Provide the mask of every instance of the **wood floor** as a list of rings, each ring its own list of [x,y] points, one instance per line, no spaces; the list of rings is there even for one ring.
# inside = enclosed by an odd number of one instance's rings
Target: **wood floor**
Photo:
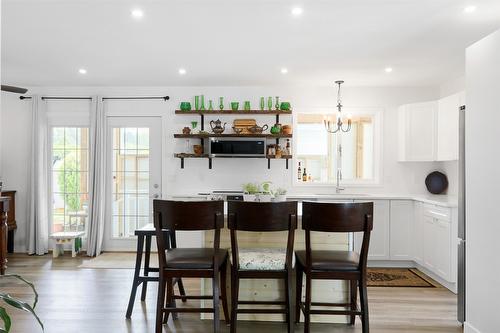
[[[50,256],[38,257],[31,257],[23,255],[15,255],[10,257],[8,273],[17,273],[34,282],[39,292],[39,303],[37,310],[45,325],[45,332],[50,333],[86,332],[95,333],[145,333],[154,332],[156,291],[157,285],[152,283],[145,303],[141,303],[138,297],[131,320],[125,320],[125,313],[131,286],[133,271],[128,269],[78,269],[84,259],[64,257],[53,261]],[[374,287],[368,289],[370,311],[371,333],[384,332],[402,333],[432,332],[449,333],[462,332],[461,326],[456,320],[456,296],[444,288],[390,288]],[[179,320],[166,324],[163,332],[211,332],[211,321],[199,319],[199,314],[181,314]],[[286,324],[259,322],[238,322],[238,333],[250,332],[255,333],[286,332]],[[30,315],[18,310],[9,310],[13,318],[13,333],[28,333],[41,332]],[[311,332],[324,333],[328,332],[349,333],[361,332],[361,326],[358,319],[355,327],[333,324],[312,324]],[[26,297],[30,290],[18,284],[1,281],[0,288],[16,295]],[[200,285],[195,281],[186,281],[187,293]],[[296,332],[303,332],[303,325],[296,325]],[[223,332],[229,332],[228,327],[223,325]]]

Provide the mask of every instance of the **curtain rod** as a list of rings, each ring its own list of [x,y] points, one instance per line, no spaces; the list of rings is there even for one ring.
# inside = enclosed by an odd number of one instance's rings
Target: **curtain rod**
[[[161,99],[165,101],[169,100],[171,98],[168,96],[152,96],[148,97],[142,96],[138,96],[140,97],[104,97],[103,100],[129,100],[140,99],[138,100],[145,99]],[[41,98],[43,99],[41,100],[90,100],[93,98],[89,97],[56,97],[46,96]],[[30,99],[33,97],[29,96],[20,96],[19,98],[22,100],[26,99]]]

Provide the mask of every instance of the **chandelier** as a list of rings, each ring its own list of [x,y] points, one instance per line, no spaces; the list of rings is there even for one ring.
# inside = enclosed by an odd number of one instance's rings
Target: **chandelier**
[[[347,126],[343,126],[345,125],[342,118],[342,110],[343,104],[342,106],[341,89],[341,85],[345,81],[340,80],[334,82],[338,85],[337,106],[338,112],[336,121],[332,120],[326,116],[324,118],[324,125],[327,132],[332,133],[336,133],[340,131],[344,132],[349,132],[351,128],[351,119],[352,118],[348,117],[347,122]]]

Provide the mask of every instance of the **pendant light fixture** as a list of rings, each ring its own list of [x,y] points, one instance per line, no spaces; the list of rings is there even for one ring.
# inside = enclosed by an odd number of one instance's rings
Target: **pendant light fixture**
[[[324,125],[327,132],[332,133],[343,132],[345,133],[350,131],[351,127],[351,119],[352,118],[348,117],[347,122],[347,126],[344,126],[344,120],[346,120],[342,118],[342,108],[341,85],[345,82],[342,80],[338,80],[340,81],[335,81],[335,84],[338,85],[337,106],[338,111],[337,115],[336,120],[332,120],[326,116],[324,118]]]

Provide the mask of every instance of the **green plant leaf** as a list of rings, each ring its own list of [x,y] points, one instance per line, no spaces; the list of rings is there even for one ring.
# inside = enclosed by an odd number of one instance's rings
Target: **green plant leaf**
[[[2,329],[0,329],[0,332],[4,332],[6,333],[10,332],[11,326],[11,319],[10,317],[7,313],[5,309],[6,308],[0,307],[0,318],[3,322],[4,324],[4,328]]]
[[[7,275],[0,276],[0,278],[15,278],[22,281],[23,282],[29,286],[30,286],[34,294],[35,299],[34,297],[33,309],[35,309],[38,302],[38,294],[35,288],[34,284],[28,281],[19,275],[15,274],[5,274]]]
[[[43,324],[40,319],[36,314],[34,310],[29,304],[14,297],[13,297],[9,294],[4,293],[0,293],[0,299],[1,299],[6,303],[14,307],[30,313],[35,317],[42,329],[43,330],[45,329],[44,328]]]

